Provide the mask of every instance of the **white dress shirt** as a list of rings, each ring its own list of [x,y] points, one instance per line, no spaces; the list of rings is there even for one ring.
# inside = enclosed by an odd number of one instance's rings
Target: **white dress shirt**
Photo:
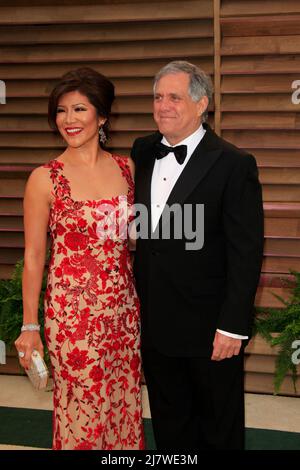
[[[202,125],[195,131],[195,132],[180,142],[175,145],[187,145],[187,154],[183,164],[178,163],[173,152],[171,152],[165,157],[160,159],[156,159],[153,171],[151,185],[151,214],[152,230],[154,231],[158,223],[169,196],[175,184],[185,167],[194,151],[204,136],[206,132]],[[218,329],[218,331],[226,336],[238,339],[246,339],[249,337],[235,334]],[[164,136],[161,141],[161,143],[170,147],[174,147],[167,140]]]

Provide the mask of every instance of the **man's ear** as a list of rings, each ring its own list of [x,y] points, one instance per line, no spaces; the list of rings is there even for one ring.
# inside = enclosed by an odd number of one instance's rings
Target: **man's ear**
[[[198,109],[198,113],[199,117],[206,111],[209,103],[208,97],[207,96],[203,96],[198,102],[197,105]]]

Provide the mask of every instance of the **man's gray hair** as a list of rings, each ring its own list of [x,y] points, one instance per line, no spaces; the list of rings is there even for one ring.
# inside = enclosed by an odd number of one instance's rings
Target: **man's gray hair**
[[[211,79],[205,72],[195,65],[186,61],[172,61],[159,70],[155,76],[154,81],[154,85],[153,89],[155,94],[156,83],[164,76],[170,74],[175,74],[183,72],[186,73],[190,76],[189,93],[191,99],[195,102],[199,101],[203,96],[207,96],[209,103],[211,102],[213,93],[213,85]],[[208,115],[207,108],[202,115],[202,120],[205,121]]]

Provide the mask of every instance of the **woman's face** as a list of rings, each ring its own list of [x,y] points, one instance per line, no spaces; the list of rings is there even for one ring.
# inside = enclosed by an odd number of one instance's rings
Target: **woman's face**
[[[58,102],[56,118],[56,123],[60,133],[70,147],[77,148],[82,146],[90,142],[99,140],[99,128],[105,121],[104,117],[99,117],[96,109],[90,102],[86,96],[77,91],[72,91],[61,96]]]

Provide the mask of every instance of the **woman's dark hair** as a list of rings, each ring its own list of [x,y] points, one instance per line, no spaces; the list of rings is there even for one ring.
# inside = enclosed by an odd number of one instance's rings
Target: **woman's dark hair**
[[[49,97],[48,110],[48,121],[51,129],[58,131],[56,120],[57,110],[59,99],[65,94],[73,91],[77,91],[86,96],[90,102],[96,109],[99,116],[106,118],[106,121],[102,128],[107,138],[108,138],[109,125],[109,118],[112,104],[115,97],[114,84],[107,78],[93,69],[87,67],[83,67],[71,71],[63,75],[52,91]]]

